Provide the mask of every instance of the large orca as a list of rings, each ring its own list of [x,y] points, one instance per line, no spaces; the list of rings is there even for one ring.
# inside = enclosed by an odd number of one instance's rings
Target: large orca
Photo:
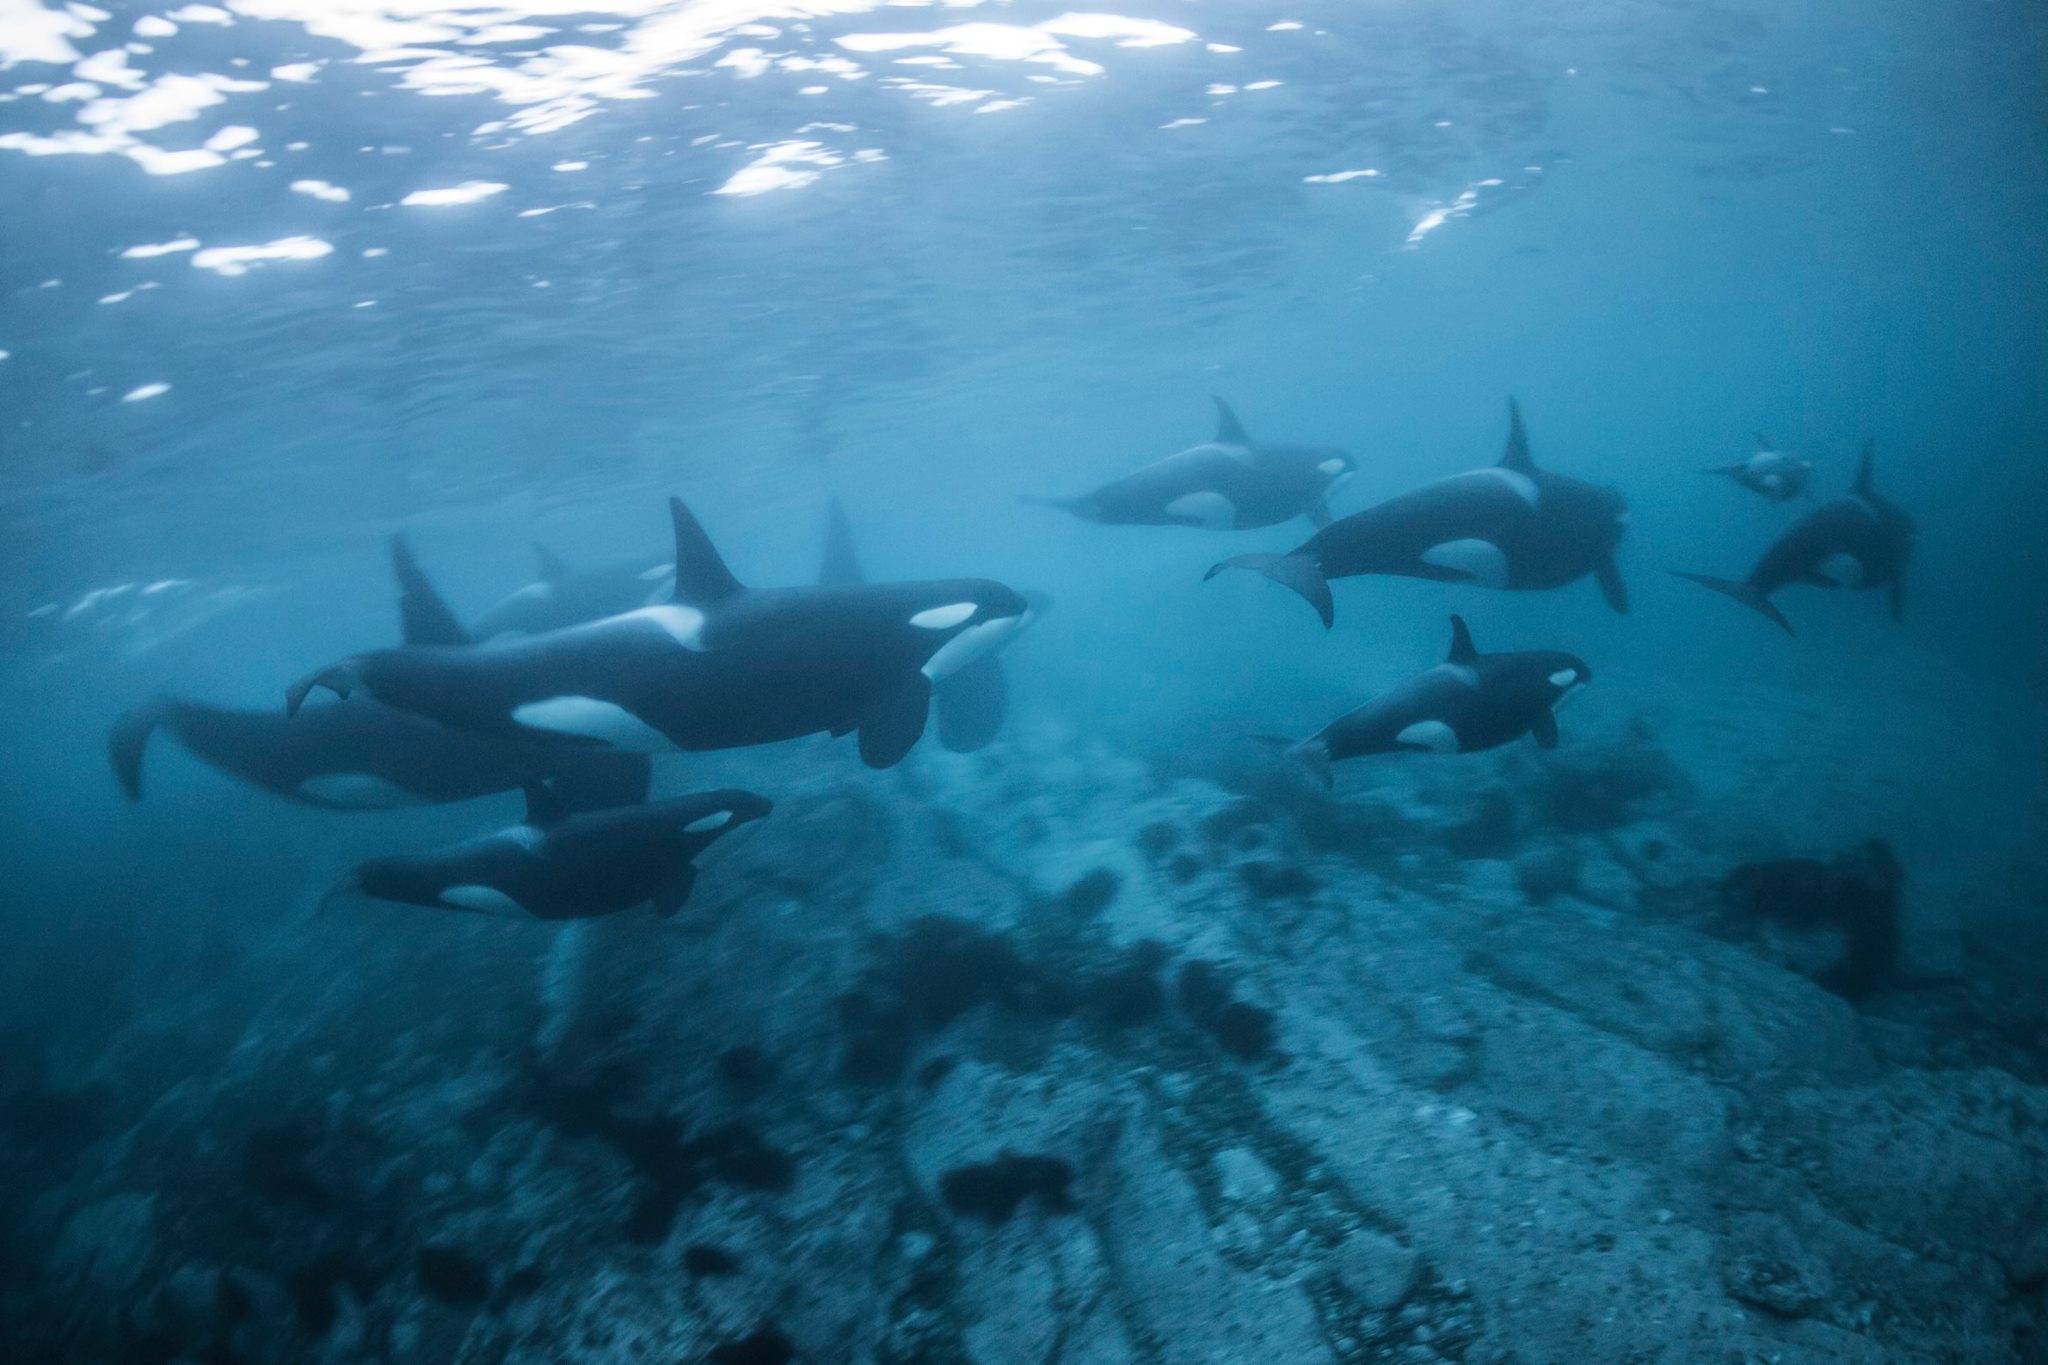
[[[1903,572],[1917,538],[1914,523],[1906,513],[1876,492],[1873,483],[1874,443],[1866,442],[1851,493],[1823,504],[1797,521],[1766,549],[1746,578],[1738,581],[1679,571],[1675,575],[1714,589],[1754,609],[1793,634],[1792,624],[1769,598],[1779,590],[1793,584],[1861,590],[1887,589],[1892,620],[1903,617]]]
[[[861,758],[878,769],[900,761],[926,727],[933,687],[998,648],[1026,621],[1028,603],[1003,584],[981,579],[750,589],[737,582],[685,504],[671,498],[678,572],[672,601],[546,634],[503,638],[472,647],[414,647],[358,654],[318,671],[287,690],[287,712],[296,713],[310,689],[321,685],[347,697],[360,687],[384,703],[480,732],[701,751],[769,743],[818,732],[858,733]]]
[[[1065,499],[1029,499],[1066,510],[1086,520],[1108,524],[1180,525],[1221,529],[1252,529],[1275,525],[1303,515],[1319,528],[1331,521],[1326,495],[1356,471],[1356,461],[1343,450],[1253,440],[1227,402],[1216,396],[1219,424],[1214,440],[1169,455],[1081,496]]]
[[[1453,615],[1451,646],[1445,661],[1342,716],[1306,740],[1266,739],[1283,746],[1331,786],[1331,763],[1354,757],[1399,752],[1470,753],[1498,747],[1528,734],[1543,748],[1554,748],[1559,740],[1554,710],[1592,678],[1589,667],[1575,655],[1555,651],[1477,652],[1463,618]]]
[[[1740,485],[1773,501],[1789,501],[1808,493],[1813,466],[1811,461],[1790,455],[1776,449],[1768,437],[1756,434],[1756,450],[1747,460],[1734,464],[1709,468],[1702,472],[1728,477]]]
[[[771,802],[747,791],[719,790],[620,809],[571,814],[560,806],[544,786],[530,787],[526,822],[495,833],[425,853],[377,858],[362,862],[332,895],[352,891],[377,899],[436,908],[491,913],[523,913],[543,920],[590,919],[647,904],[666,918],[686,901],[698,873],[693,860],[722,836],[771,812]]]
[[[1627,590],[1613,558],[1626,524],[1626,505],[1618,492],[1538,468],[1532,460],[1519,405],[1510,399],[1510,437],[1499,465],[1445,478],[1333,522],[1287,555],[1255,554],[1233,557],[1210,568],[1205,579],[1231,568],[1254,569],[1296,592],[1313,606],[1327,628],[1334,623],[1334,606],[1327,580],[1366,574],[1396,575],[1514,590],[1554,588],[1593,573],[1612,608],[1627,611]]]
[[[127,796],[141,800],[144,751],[154,730],[165,728],[194,756],[231,776],[287,798],[331,809],[356,810],[463,801],[553,779],[561,799],[579,808],[624,805],[645,800],[650,780],[649,759],[641,754],[574,749],[514,736],[493,736],[458,730],[365,697],[307,710],[294,720],[271,711],[236,710],[174,696],[159,696],[122,716],[108,736],[109,758]],[[393,564],[401,586],[401,637],[409,646],[460,646],[467,637],[418,567],[403,539],[393,539]]]
[[[664,602],[673,592],[673,563],[656,559],[628,561],[580,571],[571,569],[545,545],[534,544],[539,576],[488,609],[473,622],[469,631],[479,642],[510,633],[537,634]]]

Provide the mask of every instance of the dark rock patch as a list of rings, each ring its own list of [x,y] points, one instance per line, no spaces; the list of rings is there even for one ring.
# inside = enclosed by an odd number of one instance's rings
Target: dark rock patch
[[[694,1278],[724,1277],[737,1274],[741,1267],[737,1257],[717,1246],[700,1243],[686,1247],[683,1256],[683,1265],[687,1274]]]
[[[1718,928],[1737,937],[1752,937],[1762,923],[1778,926],[1798,934],[1839,935],[1844,942],[1838,958],[1828,965],[1808,969],[1824,987],[1852,1001],[1861,1001],[1884,985],[1895,972],[1900,942],[1900,904],[1906,873],[1888,844],[1876,838],[1832,859],[1790,858],[1747,864],[1730,873],[1719,888],[1723,914]]]
[[[1070,1163],[1055,1156],[1022,1154],[1005,1150],[988,1162],[967,1165],[948,1170],[941,1176],[940,1191],[947,1205],[959,1215],[979,1217],[993,1226],[1008,1221],[1026,1198],[1035,1197],[1048,1212],[1069,1212],[1074,1206],[1068,1190],[1074,1173]]]
[[[239,1172],[243,1187],[267,1202],[295,1207],[311,1213],[325,1214],[335,1209],[336,1197],[305,1163],[320,1140],[316,1131],[294,1123],[257,1128],[244,1141]]]
[[[1262,902],[1284,899],[1300,899],[1311,895],[1319,889],[1320,883],[1304,869],[1296,865],[1264,860],[1253,860],[1239,865],[1237,869],[1240,880],[1254,899]]]

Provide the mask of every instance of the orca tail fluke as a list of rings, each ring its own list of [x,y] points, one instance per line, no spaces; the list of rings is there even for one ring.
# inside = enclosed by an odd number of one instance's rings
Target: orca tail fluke
[[[1095,520],[1092,499],[1086,495],[1075,497],[1055,497],[1032,495],[1019,495],[1019,502],[1026,505],[1045,507],[1065,512],[1085,520]]]
[[[1326,745],[1318,740],[1299,741],[1291,737],[1267,734],[1250,734],[1248,739],[1293,761],[1326,791],[1334,790],[1334,776],[1332,762]]]
[[[1314,608],[1326,629],[1334,625],[1334,603],[1328,583],[1318,563],[1305,554],[1247,554],[1224,560],[1211,567],[1204,576],[1205,582],[1228,569],[1244,569],[1259,573],[1298,594]]]
[[[317,687],[324,687],[343,699],[347,699],[361,682],[360,664],[353,660],[346,660],[320,670],[293,683],[287,690],[285,700],[287,716],[296,716],[310,693]]]
[[[1680,571],[1672,570],[1673,575],[1699,584],[1730,597],[1771,620],[1789,635],[1796,635],[1791,623],[1769,598],[1749,583]]]
[[[143,795],[142,774],[144,753],[151,734],[169,715],[173,703],[164,698],[156,698],[120,716],[110,731],[107,742],[110,761],[122,789],[131,801],[140,801]]]

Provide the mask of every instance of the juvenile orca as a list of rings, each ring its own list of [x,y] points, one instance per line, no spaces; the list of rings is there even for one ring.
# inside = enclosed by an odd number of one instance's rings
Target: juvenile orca
[[[1808,493],[1813,466],[1811,461],[1786,454],[1776,449],[1768,437],[1758,432],[1756,452],[1748,459],[1735,464],[1710,468],[1704,473],[1729,477],[1742,486],[1773,501],[1788,501]]]
[[[1592,678],[1589,667],[1575,655],[1550,650],[1478,654],[1463,618],[1452,615],[1452,645],[1444,662],[1337,719],[1313,736],[1298,742],[1266,738],[1309,766],[1327,786],[1332,785],[1331,763],[1355,757],[1396,752],[1472,753],[1504,745],[1528,733],[1546,750],[1559,743],[1554,709]]]
[[[1326,496],[1356,471],[1356,460],[1342,450],[1252,440],[1230,406],[1217,396],[1218,430],[1212,441],[1167,456],[1077,498],[1029,500],[1064,509],[1086,520],[1107,524],[1181,525],[1223,529],[1251,529],[1279,524],[1295,516],[1305,516],[1318,528],[1331,522]]]
[[[1769,598],[1790,584],[1862,590],[1887,589],[1892,620],[1903,620],[1903,572],[1916,538],[1914,523],[1906,513],[1876,492],[1872,480],[1875,443],[1866,442],[1851,493],[1822,504],[1789,527],[1763,554],[1745,579],[1736,581],[1674,570],[1674,574],[1725,594],[1763,614],[1791,635],[1794,627]]]
[[[109,758],[129,799],[141,800],[144,751],[154,730],[165,728],[194,756],[231,776],[283,797],[331,809],[356,810],[463,801],[553,779],[561,800],[578,808],[623,805],[644,801],[650,782],[649,761],[646,755],[575,749],[531,740],[463,732],[365,698],[309,709],[293,720],[274,711],[234,710],[174,696],[159,696],[122,716],[108,736]],[[410,645],[458,646],[467,638],[399,538],[393,541],[393,564],[401,586],[402,639]]]
[[[1005,585],[981,579],[749,589],[734,578],[692,514],[679,500],[670,499],[677,544],[674,600],[559,631],[501,639],[472,647],[412,647],[353,655],[302,680],[287,691],[287,712],[296,713],[310,689],[322,685],[346,697],[359,687],[387,704],[479,732],[700,751],[775,742],[821,731],[841,735],[858,731],[862,760],[879,769],[899,762],[926,727],[933,687],[1003,645],[1027,618],[1026,599]]]
[[[771,812],[769,800],[745,791],[719,790],[626,808],[568,814],[544,786],[529,787],[527,821],[496,833],[420,854],[375,858],[359,864],[335,894],[352,890],[376,899],[436,908],[491,913],[520,912],[542,920],[590,919],[649,903],[659,916],[671,916],[686,901],[698,872],[692,860],[724,835]]]
[[[1314,607],[1327,629],[1335,619],[1328,579],[1368,574],[1396,575],[1514,590],[1555,588],[1593,573],[1613,610],[1626,612],[1629,597],[1612,555],[1626,528],[1626,506],[1618,492],[1538,468],[1533,462],[1518,404],[1511,398],[1508,446],[1499,465],[1445,478],[1333,522],[1287,555],[1255,554],[1233,557],[1210,568],[1204,580],[1232,567],[1256,570],[1296,592]]]
[[[581,571],[572,570],[553,552],[537,542],[534,547],[539,576],[487,610],[473,622],[470,633],[481,642],[506,634],[538,634],[666,601],[673,591],[673,563],[654,559],[623,562]]]

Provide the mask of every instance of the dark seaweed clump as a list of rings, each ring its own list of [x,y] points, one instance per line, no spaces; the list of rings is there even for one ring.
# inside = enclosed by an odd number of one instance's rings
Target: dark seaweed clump
[[[490,1271],[484,1263],[458,1247],[442,1244],[431,1244],[421,1248],[416,1259],[416,1272],[421,1289],[432,1298],[448,1306],[465,1307],[478,1305],[489,1299],[492,1283]]]
[[[766,1325],[746,1337],[717,1345],[709,1351],[708,1360],[715,1365],[785,1365],[795,1357],[795,1349],[786,1337],[772,1325]]]
[[[1277,1042],[1277,1017],[1269,1010],[1235,999],[1230,977],[1224,969],[1204,959],[1191,959],[1183,965],[1177,979],[1177,994],[1181,1010],[1193,1022],[1209,1031],[1225,1051],[1243,1060],[1256,1061],[1271,1055]]]
[[[1831,859],[1797,858],[1750,863],[1736,869],[1723,882],[1719,892],[1725,915],[1736,920],[1767,920],[1794,930],[1839,932],[1846,942],[1838,960],[1816,974],[1822,986],[1854,1002],[1866,998],[1892,978],[1899,954],[1901,901],[1905,871],[1887,843],[1874,839]]]
[[[941,1176],[940,1189],[946,1204],[958,1214],[979,1217],[994,1226],[1008,1221],[1025,1199],[1034,1196],[1048,1212],[1066,1212],[1075,1207],[1068,1191],[1075,1172],[1068,1162],[1055,1156],[1022,1154],[1004,1150],[990,1161],[950,1169]]]

